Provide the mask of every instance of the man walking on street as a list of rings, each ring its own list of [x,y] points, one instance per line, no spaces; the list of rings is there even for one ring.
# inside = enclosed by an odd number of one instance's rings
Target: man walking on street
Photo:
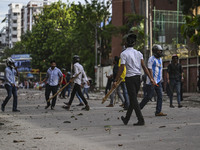
[[[13,104],[12,111],[15,112],[19,112],[21,111],[17,109],[17,91],[15,79],[15,76],[18,76],[18,71],[16,66],[15,68],[15,62],[12,58],[8,57],[10,58],[7,58],[6,63],[7,67],[5,69],[5,87],[7,91],[7,96],[3,102],[1,106],[1,110],[4,112],[5,111],[5,107],[7,103],[11,97],[12,93],[13,95]]]
[[[58,87],[58,86],[62,84],[63,80],[63,75],[60,69],[56,67],[56,63],[54,60],[50,62],[51,66],[47,71],[46,77],[45,78],[42,82],[48,81],[47,82],[45,92],[45,97],[47,102],[47,106],[44,108],[46,109],[51,105],[51,109],[53,110],[55,106],[56,102],[57,96],[54,97],[51,104],[50,103],[51,102],[48,102],[49,97],[51,93],[51,91],[53,95],[57,93]]]
[[[178,108],[181,108],[182,106],[180,100],[181,102],[181,82],[184,78],[183,77],[183,70],[181,64],[178,63],[178,57],[175,53],[172,57],[172,60],[171,64],[168,65],[167,76],[167,82],[169,83],[170,93],[170,107],[173,108],[174,108],[173,103],[173,92],[176,87],[177,96]]]
[[[162,72],[163,68],[162,65],[162,61],[161,56],[162,58],[162,52],[163,50],[161,46],[159,45],[154,45],[152,49],[153,53],[153,56],[150,57],[148,61],[148,68],[150,73],[157,85],[152,85],[150,80],[147,76],[146,87],[146,89],[147,93],[144,98],[141,102],[140,104],[140,108],[143,109],[146,104],[151,100],[154,95],[155,92],[153,91],[156,91],[157,97],[157,102],[155,116],[164,116],[168,115],[161,112],[162,108]]]
[[[85,105],[86,106],[82,109],[89,110],[90,108],[87,101],[83,95],[83,93],[81,91],[81,85],[82,77],[85,78],[86,81],[89,86],[90,84],[88,80],[82,65],[78,62],[80,62],[80,59],[78,55],[74,55],[73,59],[74,69],[74,73],[73,77],[74,77],[78,74],[79,74],[77,78],[74,81],[75,84],[73,88],[69,102],[68,101],[67,106],[62,107],[68,110],[69,110],[72,103],[75,95],[77,91],[78,93],[78,94],[83,101]]]
[[[128,110],[125,117],[122,116],[121,118],[124,124],[127,125],[129,121],[132,114],[133,108],[135,112],[138,120],[138,122],[133,125],[138,126],[140,126],[145,124],[145,122],[138,103],[137,96],[138,92],[140,88],[140,83],[141,67],[142,67],[144,71],[148,76],[153,84],[156,84],[154,80],[151,76],[149,72],[144,63],[143,57],[142,53],[133,48],[134,44],[135,46],[136,39],[136,35],[132,33],[130,33],[126,35],[126,50],[123,51],[120,55],[121,61],[121,65],[118,72],[117,76],[114,82],[114,86],[118,85],[117,84],[116,80],[117,82],[119,80],[122,73],[124,69],[124,66],[126,66],[126,77],[125,79],[126,85],[128,92],[130,103]]]

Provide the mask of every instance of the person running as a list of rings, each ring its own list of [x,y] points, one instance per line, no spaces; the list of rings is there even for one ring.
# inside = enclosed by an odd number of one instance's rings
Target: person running
[[[162,108],[162,72],[163,68],[162,63],[162,52],[163,50],[161,46],[159,45],[154,45],[152,49],[153,53],[153,56],[150,57],[148,61],[148,68],[150,73],[157,85],[152,85],[150,80],[147,76],[146,87],[146,89],[147,93],[143,99],[140,104],[140,108],[143,109],[146,104],[151,100],[155,93],[156,90],[157,100],[156,99],[157,103],[156,109],[155,116],[164,116],[168,115],[161,112]]]
[[[42,83],[46,81],[47,81],[45,91],[45,97],[47,102],[47,106],[46,104],[45,109],[46,109],[51,105],[51,109],[53,110],[55,106],[56,102],[57,96],[54,97],[51,104],[50,105],[50,102],[48,102],[49,97],[51,93],[51,91],[53,95],[57,93],[58,87],[62,84],[63,80],[63,75],[60,69],[56,67],[56,63],[54,60],[50,62],[51,67],[47,70],[46,76],[44,80],[43,79]]]
[[[173,103],[173,92],[176,87],[177,96],[178,108],[181,108],[182,107],[181,102],[181,82],[184,78],[183,77],[183,70],[181,64],[178,63],[178,57],[175,53],[172,57],[172,61],[171,64],[168,65],[167,74],[167,81],[169,84],[170,94],[169,98],[170,96],[170,107],[173,108],[174,108]]]
[[[88,85],[90,84],[85,73],[83,66],[79,63],[80,61],[80,57],[78,55],[74,55],[73,58],[74,69],[74,73],[73,77],[74,77],[78,74],[79,74],[77,78],[74,81],[75,84],[73,88],[69,102],[66,104],[69,104],[63,107],[64,108],[68,110],[69,110],[72,103],[75,95],[76,93],[77,92],[79,96],[80,96],[83,101],[85,105],[86,106],[82,109],[89,111],[90,108],[87,101],[83,95],[81,91],[81,85],[82,77],[84,77],[88,84]]]
[[[12,111],[15,112],[19,112],[21,111],[17,109],[17,91],[15,79],[15,76],[18,76],[18,71],[16,66],[15,68],[15,62],[12,58],[8,57],[6,61],[7,68],[6,66],[5,71],[5,88],[7,92],[7,96],[3,102],[1,106],[2,113],[3,112],[5,111],[5,107],[8,102],[10,99],[13,93],[13,104]]]
[[[143,54],[139,51],[133,48],[133,47],[135,44],[137,36],[135,34],[131,33],[130,33],[126,35],[126,47],[127,47],[120,55],[121,61],[121,65],[118,72],[117,76],[114,82],[114,87],[118,86],[117,85],[117,81],[121,78],[120,77],[123,72],[124,68],[125,65],[126,67],[126,76],[125,80],[130,102],[130,104],[126,113],[126,116],[121,116],[121,118],[124,124],[127,125],[129,121],[132,114],[133,108],[135,112],[138,120],[138,122],[132,125],[139,126],[144,125],[145,123],[144,119],[139,106],[137,98],[137,95],[140,88],[140,84],[141,66],[146,74],[147,74],[151,81],[154,85],[156,84],[153,78],[150,74],[144,63],[143,56]]]

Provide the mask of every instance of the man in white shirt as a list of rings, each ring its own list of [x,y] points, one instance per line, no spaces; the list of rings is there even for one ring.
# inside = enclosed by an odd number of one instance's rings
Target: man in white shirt
[[[79,63],[80,59],[78,55],[74,55],[73,59],[74,69],[74,73],[73,77],[74,77],[78,74],[79,74],[77,78],[74,81],[75,84],[73,88],[69,102],[68,101],[67,106],[63,107],[66,108],[68,110],[69,110],[74,98],[74,97],[76,93],[77,92],[80,97],[83,101],[85,105],[86,106],[82,109],[89,110],[90,108],[87,101],[83,95],[83,93],[81,91],[81,86],[82,76],[86,81],[89,86],[90,84],[85,73],[83,66]]]
[[[141,67],[142,67],[144,71],[148,76],[153,84],[156,84],[154,80],[151,76],[149,72],[144,63],[143,56],[144,55],[140,52],[134,49],[133,48],[134,45],[136,41],[136,35],[132,33],[130,33],[126,35],[126,50],[123,51],[120,55],[121,61],[121,65],[118,72],[116,79],[114,82],[114,86],[116,86],[117,81],[119,80],[121,75],[123,71],[125,66],[126,66],[126,77],[125,79],[126,85],[128,92],[130,103],[129,107],[125,117],[122,116],[121,118],[124,124],[127,125],[132,113],[133,109],[134,109],[135,112],[138,120],[138,122],[132,125],[139,126],[144,125],[145,123],[143,116],[141,112],[139,104],[138,105],[137,95],[140,88],[140,83]]]

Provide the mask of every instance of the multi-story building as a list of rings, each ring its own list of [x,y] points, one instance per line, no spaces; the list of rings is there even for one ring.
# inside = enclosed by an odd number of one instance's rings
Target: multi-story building
[[[49,5],[54,2],[56,2],[56,0],[43,0],[39,1],[35,0],[30,0],[26,6],[22,5],[24,4],[16,3],[12,3],[7,6],[9,6],[9,10],[7,15],[8,29],[8,44],[9,48],[12,48],[16,42],[21,40],[21,35],[27,31],[28,30],[32,31],[32,27],[34,23],[34,16],[35,16],[41,13],[43,8],[45,5]]]
[[[23,5],[18,3],[12,3],[8,5],[9,7],[8,16],[7,14],[8,24],[8,44],[10,48],[12,48],[14,44],[18,41],[20,41],[21,35],[21,10]]]

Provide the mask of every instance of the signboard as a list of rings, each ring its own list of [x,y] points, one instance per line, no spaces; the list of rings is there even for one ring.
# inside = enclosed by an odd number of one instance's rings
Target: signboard
[[[31,59],[30,54],[13,54],[15,55],[11,55],[11,58],[15,60],[15,66],[18,67],[18,71],[21,72],[30,72],[31,70],[31,61],[32,57]]]

